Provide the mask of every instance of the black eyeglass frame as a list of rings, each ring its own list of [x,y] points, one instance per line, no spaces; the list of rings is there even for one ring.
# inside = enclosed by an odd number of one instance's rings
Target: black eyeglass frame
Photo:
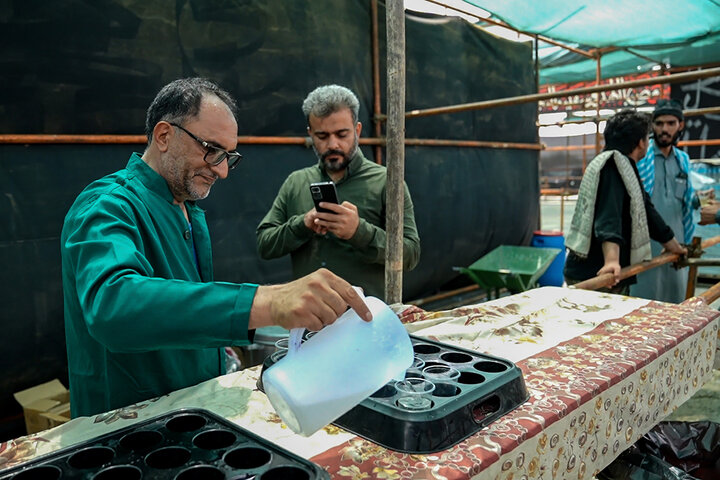
[[[228,169],[230,170],[234,169],[243,157],[239,152],[229,152],[206,141],[201,139],[180,125],[173,122],[167,122],[171,125],[180,129],[200,144],[206,151],[203,160],[208,164],[212,166],[216,166],[223,162],[227,157],[228,165]],[[208,160],[208,156],[214,151],[218,151],[221,152],[215,160],[213,161]]]

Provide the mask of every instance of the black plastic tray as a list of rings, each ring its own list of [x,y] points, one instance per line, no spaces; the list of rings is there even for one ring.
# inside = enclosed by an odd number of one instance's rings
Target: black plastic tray
[[[44,456],[0,473],[0,479],[25,480],[68,479],[119,480],[158,479],[199,480],[228,479],[233,480],[293,480],[330,479],[329,474],[318,466],[206,410],[200,409],[182,409],[167,413]]]
[[[450,448],[525,402],[529,397],[521,371],[514,363],[508,360],[411,335],[415,355],[425,361],[427,366],[430,362],[449,365],[460,371],[461,375],[457,380],[443,384],[433,392],[431,408],[421,411],[408,411],[396,405],[398,395],[393,380],[335,421],[334,424],[387,448],[406,453],[432,453]],[[263,363],[263,369],[270,367],[273,363],[269,356]],[[257,386],[262,390],[262,374]]]

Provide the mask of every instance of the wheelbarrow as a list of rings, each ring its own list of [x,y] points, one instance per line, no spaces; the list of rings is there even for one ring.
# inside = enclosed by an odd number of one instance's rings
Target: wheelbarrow
[[[493,287],[497,298],[500,288],[505,288],[513,293],[519,293],[537,287],[537,281],[548,268],[559,253],[560,249],[523,246],[500,245],[467,267],[454,267],[454,271],[459,271],[465,274],[490,294]]]

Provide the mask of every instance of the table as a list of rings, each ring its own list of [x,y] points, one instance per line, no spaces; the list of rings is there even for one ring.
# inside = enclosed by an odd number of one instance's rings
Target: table
[[[282,423],[256,384],[259,366],[233,373],[145,402],[92,417],[82,417],[55,428],[0,444],[0,468],[5,468],[177,408],[198,406],[212,411],[322,466],[336,479],[402,478],[463,479],[577,478],[589,479],[700,388],[710,375],[716,353],[720,312],[711,309],[698,297],[677,305],[574,289],[543,287],[478,305],[466,306],[444,312],[426,312],[415,306],[393,305],[410,333],[507,358],[521,367],[531,397],[527,402],[449,450],[432,454],[412,455],[389,450],[331,425],[307,438],[294,434]]]

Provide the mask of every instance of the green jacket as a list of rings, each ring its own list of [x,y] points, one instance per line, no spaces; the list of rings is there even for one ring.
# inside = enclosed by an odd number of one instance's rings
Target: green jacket
[[[292,172],[283,184],[271,208],[257,228],[257,243],[260,256],[266,260],[290,254],[294,279],[302,277],[324,266],[353,285],[363,287],[365,294],[384,299],[384,285],[386,237],[385,226],[386,204],[386,168],[364,158],[359,148],[357,154],[353,157],[343,178],[336,183],[339,202],[348,201],[357,206],[360,222],[356,233],[348,240],[342,240],[329,233],[324,236],[316,234],[304,225],[304,214],[314,207],[309,187],[310,182],[331,181],[320,160],[316,165]],[[404,184],[404,197],[403,269],[410,270],[418,264],[420,253],[420,244],[414,217],[413,204],[406,184]]]
[[[188,224],[179,206],[173,204],[173,198],[165,180],[143,161],[138,154],[132,154],[126,168],[92,183],[80,194],[66,216],[61,238],[61,246],[65,323],[72,416],[91,415],[168,393],[225,373],[223,346],[247,344],[249,315],[257,285],[214,282],[210,238],[203,210],[192,202],[185,202],[192,228]]]

